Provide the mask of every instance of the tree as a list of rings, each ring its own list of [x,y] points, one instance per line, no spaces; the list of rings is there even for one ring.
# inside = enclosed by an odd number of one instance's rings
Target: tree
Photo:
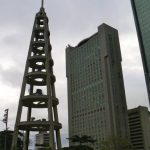
[[[81,138],[82,143],[88,143],[93,144],[97,141],[95,140],[91,137],[91,136],[83,135]]]
[[[81,136],[75,135],[70,138],[67,138],[68,140],[74,143],[79,143],[79,145],[82,145],[84,143],[89,143],[93,144],[97,141],[95,140],[90,136],[84,135],[80,137]]]
[[[133,150],[133,148],[129,141],[127,139],[119,137],[109,137],[107,140],[102,142],[102,150]]]
[[[94,149],[88,146],[83,145],[79,145],[77,146],[73,146],[62,148],[62,150],[92,150]]]
[[[64,150],[68,150],[66,149],[71,150],[92,150],[94,149],[89,146],[83,144],[89,144],[87,143],[93,144],[97,141],[95,140],[90,136],[84,135],[80,137],[81,136],[75,135],[73,136],[69,138],[66,138],[73,143],[77,143],[80,145],[73,146],[67,147],[69,148],[64,148]]]

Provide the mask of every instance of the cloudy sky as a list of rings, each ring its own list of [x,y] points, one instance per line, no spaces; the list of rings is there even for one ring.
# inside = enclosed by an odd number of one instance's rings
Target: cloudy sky
[[[139,105],[148,106],[148,100],[140,53],[137,38],[134,21],[131,8],[130,1],[128,0],[56,0],[52,1],[50,0],[45,0],[45,8],[50,21],[49,23],[51,34],[51,43],[53,47],[52,54],[55,64],[53,69],[57,79],[56,86],[57,97],[59,98],[60,102],[58,109],[60,121],[63,125],[62,134],[64,145],[66,142],[67,132],[67,98],[65,64],[65,48],[68,44],[75,46],[80,41],[96,32],[99,25],[103,23],[106,23],[115,28],[118,29],[119,33],[122,55],[123,60],[122,63],[124,77],[126,96],[128,108],[132,108]],[[31,35],[35,14],[39,9],[41,1],[39,0],[1,0],[0,4],[0,73],[0,119],[3,119],[3,113],[4,109],[9,108],[9,124],[10,129],[13,129],[21,87],[22,79]],[[4,124],[0,121],[0,131],[5,128]]]

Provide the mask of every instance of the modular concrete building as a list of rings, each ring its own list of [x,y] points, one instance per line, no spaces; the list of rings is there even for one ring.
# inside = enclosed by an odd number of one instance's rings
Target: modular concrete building
[[[41,132],[38,134],[36,134],[36,142],[35,140],[36,144],[35,147],[36,145],[36,150],[47,149],[48,149],[49,141],[49,133],[45,132]]]
[[[150,1],[148,0],[131,0],[132,7],[135,21],[138,37],[140,48],[142,59],[144,70],[146,82],[147,88],[149,99],[150,102]]]
[[[147,107],[139,106],[139,107],[132,109],[128,110],[129,123],[130,131],[130,136],[131,142],[135,150],[150,150],[150,112],[149,112]]]
[[[94,146],[94,150],[100,150],[102,145],[102,141],[106,140],[110,136],[116,136],[128,138],[128,128],[127,109],[123,79],[121,61],[122,61],[119,41],[118,34],[117,30],[105,24],[103,24],[98,27],[98,32],[86,39],[80,42],[77,46],[73,47],[69,45],[66,49],[66,70],[68,89],[68,99],[69,121],[69,137],[72,137],[74,135],[87,135],[97,140]]]

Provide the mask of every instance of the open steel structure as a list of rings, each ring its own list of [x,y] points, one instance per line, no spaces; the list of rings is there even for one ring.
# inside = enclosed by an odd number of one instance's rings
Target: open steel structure
[[[11,150],[17,150],[17,139],[19,130],[25,131],[25,140],[23,150],[28,150],[29,140],[29,136],[31,131],[49,131],[49,149],[52,150],[61,149],[61,145],[60,130],[63,126],[59,123],[58,116],[57,107],[58,103],[59,103],[55,93],[55,77],[53,73],[53,60],[51,56],[51,52],[52,48],[50,42],[50,33],[48,25],[48,18],[43,7],[43,0],[42,1],[42,5],[39,12],[36,15],[33,28],[29,50],[26,63],[22,86],[19,102],[16,120],[14,133]],[[47,109],[48,114],[47,119],[35,120],[33,119],[32,112],[32,108],[40,110],[43,108]],[[27,121],[21,121],[22,111],[25,106],[27,109]],[[26,93],[27,87],[29,87],[27,95]],[[43,92],[43,87],[47,90],[44,90],[45,94]]]

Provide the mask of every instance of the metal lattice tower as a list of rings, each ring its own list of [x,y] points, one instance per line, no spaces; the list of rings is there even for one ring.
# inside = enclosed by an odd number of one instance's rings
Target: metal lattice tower
[[[25,140],[23,150],[28,150],[29,140],[29,136],[31,131],[49,131],[49,150],[56,150],[56,145],[58,150],[61,149],[61,145],[60,130],[62,126],[59,122],[58,117],[57,107],[58,103],[59,103],[55,93],[55,77],[53,73],[53,60],[51,56],[51,52],[52,48],[50,42],[50,38],[49,40],[50,33],[48,25],[48,19],[46,15],[45,11],[43,7],[43,0],[42,1],[42,5],[40,11],[36,15],[33,28],[29,50],[26,63],[22,86],[19,102],[16,120],[12,146],[11,150],[17,150],[17,139],[19,130],[25,131]],[[46,108],[48,112],[48,119],[35,120],[31,117],[33,108],[40,110],[43,108]],[[27,109],[27,121],[21,121],[22,110],[25,106]],[[43,94],[42,87],[46,87],[46,94]],[[29,94],[26,95],[26,89],[29,85]]]

